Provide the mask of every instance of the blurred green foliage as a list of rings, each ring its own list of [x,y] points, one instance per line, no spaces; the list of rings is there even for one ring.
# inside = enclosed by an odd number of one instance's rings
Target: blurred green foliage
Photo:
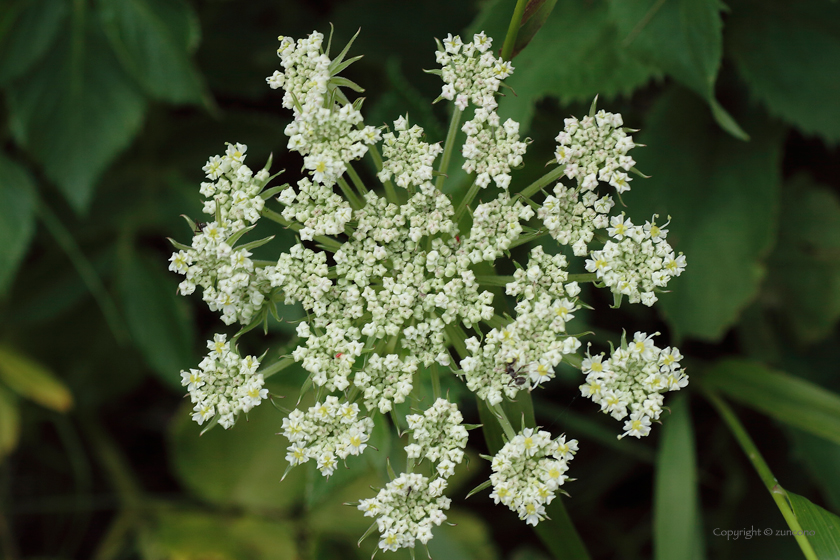
[[[278,411],[266,402],[230,432],[215,429],[202,436],[182,404],[179,371],[197,362],[205,339],[222,326],[199,300],[176,296],[177,277],[166,272],[167,236],[184,239],[189,233],[179,213],[199,219],[200,167],[228,141],[245,143],[257,163],[274,151],[276,167],[295,173],[301,162],[285,152],[284,128],[290,117],[263,79],[277,69],[276,36],[326,31],[332,22],[339,45],[362,27],[351,54],[365,55],[348,76],[368,89],[364,112],[369,124],[383,124],[406,112],[437,141],[447,130],[444,107],[428,105],[439,93],[439,80],[420,71],[434,66],[434,37],[484,30],[501,46],[515,1],[499,0],[469,2],[362,0],[299,2],[207,0],[6,0],[0,2],[0,89],[2,96],[0,167],[0,556],[7,558],[117,558],[320,559],[370,557],[376,539],[355,545],[370,521],[348,506],[382,482],[382,457],[398,461],[398,444],[380,422],[375,451],[326,482],[312,470],[296,469],[280,484],[285,465]],[[557,0],[543,26],[516,58],[500,117],[514,117],[534,140],[519,181],[540,176],[566,115],[583,113],[597,94],[601,108],[623,113],[626,125],[641,128],[638,167],[652,178],[636,181],[626,199],[633,219],[672,216],[669,240],[688,257],[689,269],[660,300],[658,313],[630,307],[611,313],[606,298],[585,319],[588,328],[617,340],[622,328],[666,332],[689,358],[692,385],[649,441],[616,441],[613,422],[577,399],[579,379],[562,371],[555,386],[534,396],[537,423],[581,440],[567,507],[593,558],[791,558],[802,555],[792,537],[731,541],[712,535],[713,528],[787,527],[767,492],[700,389],[716,391],[740,405],[737,410],[788,496],[793,513],[820,532],[813,549],[829,558],[840,505],[840,210],[837,142],[840,136],[840,4],[825,1]],[[434,559],[548,559],[550,553],[526,527],[481,495],[459,501],[488,471],[474,453],[470,469],[457,474],[455,527],[441,527],[430,546]],[[272,359],[294,333],[288,323],[272,323],[267,341],[242,340],[257,355],[270,345]],[[293,366],[270,384],[271,392],[294,402],[302,372]],[[475,419],[479,412],[454,382],[449,389]],[[278,229],[275,245],[288,248],[294,238]],[[289,307],[286,320],[301,316]]]

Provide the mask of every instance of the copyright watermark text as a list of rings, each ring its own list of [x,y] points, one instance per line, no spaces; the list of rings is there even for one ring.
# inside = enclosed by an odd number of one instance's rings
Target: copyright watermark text
[[[779,536],[786,537],[804,536],[813,537],[816,533],[812,530],[805,530],[793,531],[789,529],[781,529],[763,528],[750,527],[752,528],[735,529],[735,530],[716,528],[712,531],[714,536],[720,537],[724,537],[728,540],[737,540],[741,538],[748,540],[757,537]]]

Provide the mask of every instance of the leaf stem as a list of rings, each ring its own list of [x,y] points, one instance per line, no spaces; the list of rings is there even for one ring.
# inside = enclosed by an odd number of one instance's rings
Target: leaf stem
[[[364,198],[368,191],[363,182],[353,167],[348,163],[347,166],[347,172],[350,177],[352,182],[357,189],[360,195]]]
[[[358,198],[353,190],[347,182],[343,177],[338,177],[338,183],[342,192],[354,210],[361,209],[362,205]]]
[[[479,191],[480,187],[475,181],[473,181],[468,191],[460,202],[455,212],[453,219],[454,223],[458,223],[466,210]]]
[[[475,279],[478,284],[482,286],[490,286],[503,287],[515,280],[513,276],[484,275],[479,276],[475,276]]]
[[[521,192],[520,195],[529,198],[553,181],[557,180],[562,176],[565,171],[565,164],[553,169],[535,181]]]
[[[431,380],[433,396],[435,401],[441,398],[441,390],[439,374],[437,363],[432,363],[430,370],[431,372]]]
[[[438,170],[439,175],[436,180],[435,186],[440,190],[446,177],[446,173],[449,165],[454,147],[454,139],[459,129],[459,125],[463,111],[454,106],[447,135],[444,146],[444,152]]]
[[[503,60],[510,60],[522,21],[522,19],[528,0],[517,0],[517,2],[508,29],[502,49],[501,56]]]
[[[390,179],[384,182],[384,186],[387,200],[392,203],[399,205],[399,197],[398,197],[393,184]],[[373,160],[377,172],[381,171],[383,167],[383,160],[375,144],[369,145],[369,152]]]
[[[716,409],[727,425],[738,443],[754,467],[765,486],[770,493],[794,535],[803,553],[808,560],[819,560],[811,544],[805,536],[799,523],[787,500],[786,493],[780,485],[749,435],[729,405],[714,392],[707,389],[705,393],[707,398]]]
[[[504,410],[499,403],[492,405],[488,403],[488,407],[499,422],[508,441],[513,440],[516,436],[516,432],[506,415]]]
[[[49,232],[68,257],[99,307],[112,333],[119,344],[124,344],[127,340],[126,332],[116,306],[93,266],[84,254],[70,233],[47,205],[41,200],[38,205],[38,211],[42,221]]]

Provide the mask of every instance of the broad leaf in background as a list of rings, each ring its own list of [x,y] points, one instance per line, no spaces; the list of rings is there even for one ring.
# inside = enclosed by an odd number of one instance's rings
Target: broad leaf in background
[[[719,125],[732,135],[743,140],[748,139],[747,135],[716,101],[714,89],[722,58],[723,48],[721,11],[725,6],[718,0],[674,0],[670,2],[659,0],[609,0],[610,15],[620,30],[615,40],[622,49],[626,48],[646,64],[654,65],[699,95],[709,103],[713,114]]]
[[[187,303],[176,294],[177,280],[166,273],[158,259],[132,253],[122,260],[119,272],[119,290],[128,329],[135,344],[158,376],[168,385],[182,392],[180,371],[195,366],[194,351],[194,327]]]
[[[178,103],[199,103],[203,94],[201,75],[189,57],[198,45],[200,30],[196,15],[188,4],[182,0],[99,0],[100,17],[111,46],[126,70],[142,84],[143,88],[155,98]]]
[[[70,392],[63,382],[43,366],[26,356],[7,346],[0,346],[0,379],[14,391],[20,395],[50,409],[60,412],[67,412],[73,405],[73,399]]]
[[[726,27],[727,54],[734,60],[738,71],[753,95],[764,103],[770,112],[789,122],[807,134],[817,134],[831,142],[840,141],[840,74],[833,70],[840,66],[840,4],[810,0],[795,2],[776,0],[739,0],[727,3],[731,8]]]
[[[797,339],[803,343],[813,343],[829,335],[840,316],[840,248],[840,200],[828,187],[817,184],[807,176],[800,175],[785,185],[782,195],[782,207],[786,209],[785,219],[781,221],[778,244],[770,258],[766,300],[779,306],[786,325],[790,326]]]
[[[262,510],[282,511],[303,500],[306,467],[293,468],[282,482],[280,480],[288,464],[285,459],[287,440],[278,434],[282,429],[283,415],[267,401],[249,412],[248,418],[242,417],[230,431],[217,426],[200,436],[201,428],[191,418],[191,406],[182,406],[172,425],[169,450],[174,469],[186,487],[198,497],[217,504]],[[280,388],[275,385],[267,387],[272,393],[290,396],[288,400],[299,393],[296,387]],[[350,457],[348,461],[351,465],[363,462],[359,457]]]
[[[780,180],[779,173],[781,142],[780,131],[760,121],[750,125],[756,133],[750,143],[740,142],[723,133],[711,120],[697,98],[675,89],[662,96],[650,112],[643,131],[635,140],[650,147],[633,151],[639,169],[653,177],[649,179],[636,179],[624,197],[635,223],[642,223],[658,212],[660,225],[671,215],[668,239],[676,251],[686,253],[688,272],[668,285],[671,293],[662,294],[658,304],[677,335],[716,341],[736,322],[741,311],[756,295],[765,272],[763,260],[775,240]]]
[[[10,126],[17,142],[27,149],[42,165],[46,174],[58,187],[77,212],[85,212],[90,201],[98,178],[115,156],[128,146],[141,125],[146,105],[142,95],[120,66],[97,25],[91,22],[84,31],[64,30],[43,61],[6,88],[10,117]]]
[[[150,530],[145,531],[139,542],[146,558],[176,558],[180,560],[291,560],[299,558],[296,548],[294,527],[291,523],[249,516],[236,516],[181,510],[161,509],[155,512],[155,519]]]
[[[664,419],[659,450],[657,457],[654,493],[653,525],[655,559],[660,560],[682,559],[689,560],[705,558],[700,504],[698,496],[695,442],[687,395],[680,395],[669,404],[671,415]]]
[[[840,517],[814,504],[809,500],[790,491],[785,491],[786,495],[793,511],[803,530],[809,532],[807,539],[813,548],[817,558],[826,560],[840,558]]]
[[[27,250],[35,228],[35,210],[36,202],[35,189],[31,178],[25,169],[0,154],[0,294],[3,294],[13,278]]]
[[[66,24],[69,2],[52,0],[34,0],[26,2],[7,3],[0,20],[0,29],[5,29],[5,33],[0,40],[0,85],[6,84],[24,73],[43,57],[54,39],[61,26]]]
[[[827,503],[832,510],[840,512],[840,471],[840,444],[830,442],[799,429],[787,428],[785,431],[793,447],[793,456],[798,458],[805,466],[816,482],[822,489]]]
[[[505,82],[515,91],[503,90],[506,96],[500,99],[499,115],[503,118],[512,118],[520,123],[523,133],[528,130],[533,117],[535,103],[546,97],[556,97],[565,104],[577,101],[590,102],[597,95],[607,99],[620,95],[629,95],[657,74],[654,68],[629,56],[621,46],[618,31],[609,19],[605,2],[579,2],[568,0],[559,0],[540,31],[513,62],[515,69],[513,75]],[[510,16],[510,2],[492,1],[486,3],[478,19],[470,27],[476,30],[486,29],[501,46]]]
[[[701,382],[704,387],[721,392],[731,399],[781,421],[834,442],[840,444],[840,396],[809,381],[770,369],[758,363],[737,359],[727,359],[719,362],[701,377]]]

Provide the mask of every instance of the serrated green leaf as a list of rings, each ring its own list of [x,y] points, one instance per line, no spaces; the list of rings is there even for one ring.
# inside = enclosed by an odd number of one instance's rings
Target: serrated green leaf
[[[182,0],[99,0],[99,15],[111,46],[126,70],[155,98],[178,103],[199,103],[204,95],[201,75],[189,57],[195,46],[198,26],[197,18],[190,6]]]
[[[39,363],[9,347],[0,346],[0,379],[10,387],[14,392],[43,406],[59,412],[67,412],[73,405],[73,398],[67,386],[51,372]]]
[[[658,305],[677,334],[712,341],[717,340],[736,322],[741,311],[756,295],[765,272],[764,259],[775,239],[780,179],[781,130],[756,118],[751,126],[756,130],[753,141],[746,143],[734,140],[715,125],[697,98],[675,89],[663,96],[652,109],[637,141],[650,147],[633,151],[639,167],[652,175],[650,179],[632,181],[632,192],[623,195],[635,223],[642,223],[658,212],[661,221],[671,215],[668,240],[677,252],[685,252],[688,267],[683,275],[668,284],[671,293],[661,294]]]
[[[282,429],[283,415],[268,403],[264,402],[249,412],[247,420],[242,416],[231,430],[216,428],[199,437],[201,427],[191,420],[191,407],[188,402],[179,411],[171,426],[169,444],[174,470],[184,485],[195,495],[210,502],[227,506],[284,511],[303,500],[305,473],[305,466],[294,467],[284,481],[280,481],[287,464],[285,457],[288,441],[276,433]],[[274,385],[269,388],[274,393],[295,395],[296,389]]]
[[[653,526],[655,560],[665,560],[679,558],[696,560],[704,557],[702,533],[698,528],[702,521],[698,497],[695,443],[687,395],[680,395],[669,404],[672,413],[663,419],[662,435],[657,459],[654,486]]]
[[[734,61],[739,74],[750,88],[751,93],[765,105],[771,113],[782,118],[807,134],[817,134],[830,141],[840,141],[840,76],[835,72],[828,70],[840,66],[840,4],[828,2],[785,2],[777,0],[740,0],[726,3],[731,7],[726,26],[727,51]]]
[[[195,333],[185,300],[176,294],[177,278],[170,274],[166,274],[160,260],[133,254],[127,256],[120,264],[118,275],[118,285],[126,322],[133,341],[153,370],[164,383],[178,391],[182,390],[179,371],[195,367],[193,352]]]
[[[127,147],[139,129],[145,110],[145,100],[129,77],[124,73],[98,27],[91,22],[75,43],[70,29],[61,33],[56,45],[40,63],[6,88],[10,117],[10,126],[16,141],[24,147],[41,163],[47,176],[56,183],[73,208],[79,212],[85,211],[91,199],[97,180],[116,155]]]
[[[780,222],[779,241],[769,260],[769,271],[766,291],[774,304],[774,310],[780,312],[798,340],[803,343],[814,343],[829,335],[840,317],[840,221],[840,199],[827,187],[816,183],[807,176],[799,175],[786,184],[782,192],[782,207],[786,209],[785,219]]]
[[[598,94],[604,100],[628,94],[658,74],[654,67],[642,63],[627,54],[620,44],[620,38],[616,28],[609,19],[606,4],[602,2],[577,2],[570,0],[560,0],[556,5],[539,33],[534,36],[530,44],[514,61],[515,72],[506,82],[516,94],[507,93],[499,102],[499,114],[520,122],[523,132],[529,129],[536,102],[546,97],[558,97],[562,103],[582,101],[588,102]],[[487,2],[483,11],[488,13],[479,20],[484,27],[491,30],[500,27],[496,19],[510,18],[503,2]],[[505,35],[502,31],[496,38],[500,42]]]
[[[66,21],[68,13],[68,2],[52,0],[22,0],[13,5],[7,5],[2,24],[8,29],[0,42],[0,84],[7,84],[23,74],[43,57],[55,39],[57,32]]]
[[[0,154],[0,295],[4,292],[13,279],[28,247],[35,229],[35,188],[31,178],[26,170]]]
[[[722,128],[737,138],[745,140],[749,137],[715,99],[714,89],[723,54],[723,44],[721,12],[725,5],[718,0],[675,0],[668,2],[661,0],[609,0],[610,15],[618,28],[620,45],[631,52],[643,63],[653,65],[699,95],[709,103],[714,118]]]
[[[819,559],[835,559],[840,558],[840,517],[814,504],[807,499],[787,490],[786,495],[791,505],[793,512],[806,535],[808,541]]]
[[[761,412],[773,418],[834,442],[840,444],[840,396],[809,381],[770,369],[760,364],[745,360],[732,359],[719,362],[700,379],[704,387],[721,392],[731,399],[743,405]]]

